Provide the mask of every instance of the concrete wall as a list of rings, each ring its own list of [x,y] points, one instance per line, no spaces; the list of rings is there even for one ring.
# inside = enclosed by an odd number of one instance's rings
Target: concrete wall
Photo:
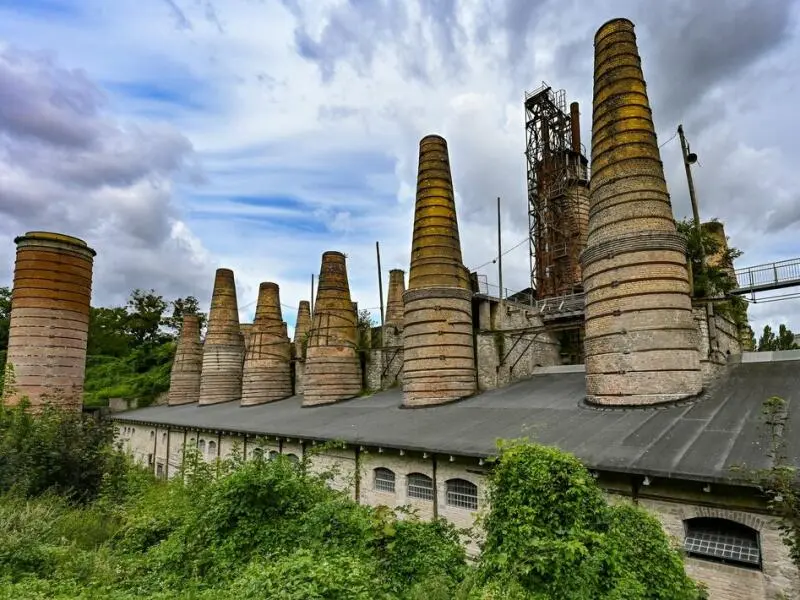
[[[205,442],[205,460],[214,461],[217,456],[209,452],[209,442],[216,441],[220,459],[229,456],[236,444],[251,459],[255,448],[261,447],[266,455],[271,451],[308,457],[311,472],[331,474],[330,485],[365,505],[409,509],[424,519],[445,518],[460,528],[474,528],[476,518],[488,510],[485,480],[486,469],[477,458],[431,454],[391,449],[344,447],[336,448],[295,439],[248,438],[246,444],[243,437],[204,432],[119,423],[118,439],[132,456],[144,466],[153,455],[151,467],[155,473],[159,464],[163,467],[162,476],[173,477],[179,471],[184,443],[194,445],[200,440]],[[761,570],[741,567],[690,557],[685,560],[689,575],[708,585],[711,600],[753,600],[800,597],[800,578],[790,559],[788,549],[780,539],[777,520],[759,513],[753,500],[738,498],[727,488],[715,493],[688,495],[684,492],[670,492],[665,479],[661,488],[652,485],[651,496],[638,498],[637,504],[657,517],[678,548],[684,545],[684,520],[699,517],[713,517],[726,519],[752,527],[759,532],[763,566]],[[474,510],[448,505],[447,481],[459,478],[472,483],[478,488],[478,509]],[[629,477],[618,474],[607,474],[598,479],[610,503],[631,502]],[[421,473],[431,478],[435,492],[432,501],[408,497],[407,478],[411,473]],[[376,490],[373,471],[379,467],[390,469],[395,475],[395,492]],[[464,540],[470,555],[478,555],[481,532],[476,526]],[[166,457],[173,457],[166,472]]]
[[[535,331],[544,325],[542,320],[532,307],[505,301],[502,305],[497,301],[488,299],[476,299],[473,303],[473,310],[477,311],[478,332],[476,338],[478,388],[483,391],[504,386],[516,380],[532,376],[537,366],[553,366],[561,364],[560,346],[553,332]],[[521,330],[523,327],[530,330],[511,333],[501,333],[502,330]]]

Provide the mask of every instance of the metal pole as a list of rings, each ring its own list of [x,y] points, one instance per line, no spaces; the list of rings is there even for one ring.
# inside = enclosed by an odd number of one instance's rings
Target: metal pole
[[[502,254],[501,231],[501,200],[499,196],[497,199],[497,223],[498,231],[497,229],[498,241],[498,270],[499,292],[499,297],[501,304],[503,299],[503,290],[502,267]]]
[[[311,277],[311,290],[310,309],[311,315],[313,318],[314,308],[314,304],[315,300],[314,295],[314,288],[315,276],[312,272]]]
[[[384,325],[384,307],[382,285],[382,273],[380,255],[379,243],[377,240],[376,243],[377,267],[378,273],[378,281],[380,305],[380,320],[382,329]]]
[[[701,260],[703,265],[705,264],[705,250],[702,243],[701,226],[699,212],[691,170],[691,166],[688,159],[688,149],[683,130],[682,123],[678,127],[678,132],[680,139],[682,152],[682,156],[686,174],[690,198],[693,214],[693,218],[696,232],[700,241]]]

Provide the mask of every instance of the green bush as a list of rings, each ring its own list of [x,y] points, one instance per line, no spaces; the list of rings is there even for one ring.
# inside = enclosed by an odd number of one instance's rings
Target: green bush
[[[468,566],[461,538],[465,534],[443,520],[421,521],[409,513],[360,505],[327,485],[327,478],[310,472],[305,461],[296,465],[283,456],[244,462],[236,448],[231,458],[210,465],[190,449],[177,476],[165,482],[139,469],[112,447],[109,432],[94,421],[52,410],[33,418],[19,409],[3,409],[0,460],[4,496],[0,496],[0,598],[70,598],[126,600],[136,598],[217,600],[259,598],[282,600],[532,600],[590,599],[621,600],[695,600],[699,590],[685,574],[680,554],[671,548],[658,522],[635,507],[608,507],[592,477],[575,458],[553,449],[519,444],[504,446],[489,480],[491,509],[484,519],[486,538],[477,566]]]

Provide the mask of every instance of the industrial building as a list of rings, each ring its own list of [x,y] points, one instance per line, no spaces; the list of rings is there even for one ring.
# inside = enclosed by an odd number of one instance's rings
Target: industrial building
[[[226,458],[238,447],[245,457],[281,453],[295,459],[306,455],[313,471],[335,471],[332,484],[361,503],[415,508],[423,518],[443,517],[468,528],[486,507],[485,476],[498,439],[526,438],[574,453],[587,465],[611,502],[633,502],[652,512],[687,555],[687,572],[708,585],[712,600],[800,597],[800,578],[763,496],[736,467],[768,468],[769,433],[759,419],[763,402],[773,395],[787,400],[786,453],[796,466],[800,460],[800,412],[794,408],[800,389],[800,352],[743,353],[738,325],[706,299],[693,298],[684,239],[677,230],[667,189],[632,22],[615,18],[596,31],[591,170],[580,140],[578,105],[566,109],[566,95],[546,85],[525,97],[532,286],[530,292],[506,298],[490,296],[463,264],[447,142],[434,134],[420,140],[417,191],[407,288],[403,270],[390,272],[385,324],[364,341],[357,329],[357,312],[350,294],[345,255],[331,251],[322,255],[316,299],[301,302],[294,340],[289,340],[281,315],[278,284],[266,282],[260,288],[254,324],[240,325],[233,271],[217,270],[206,338],[201,342],[196,319],[185,318],[173,367],[172,385],[166,404],[114,414],[124,447],[161,477],[177,474],[187,447],[195,448],[209,461]],[[26,277],[15,277],[9,362],[23,364],[40,342],[27,332]],[[18,270],[24,269],[31,239],[89,264],[84,286],[91,285],[91,251],[77,241],[56,243],[42,233],[18,237]],[[40,384],[25,378],[20,394]]]

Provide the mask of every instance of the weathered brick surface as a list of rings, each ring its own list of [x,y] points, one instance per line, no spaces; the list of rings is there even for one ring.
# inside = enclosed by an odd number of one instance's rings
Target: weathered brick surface
[[[241,399],[242,371],[244,356],[244,339],[240,328],[234,274],[230,269],[218,269],[216,272],[206,335],[203,346],[203,359],[199,403],[204,405]]]
[[[682,547],[685,535],[684,520],[698,517],[711,517],[731,520],[759,531],[763,565],[762,572],[695,558],[688,558],[686,562],[687,573],[708,585],[711,600],[760,600],[784,598],[800,598],[800,581],[797,570],[790,560],[788,548],[781,540],[777,520],[771,517],[739,511],[647,499],[643,499],[638,503],[657,517],[677,546]]]
[[[666,186],[632,23],[622,18],[606,22],[595,35],[595,70],[592,148],[592,176],[587,246],[582,256],[586,305],[585,333],[586,341],[587,400],[600,404],[653,404],[696,395],[702,390],[702,377],[689,295],[688,274],[685,267],[685,243],[677,233]],[[636,340],[626,348],[599,354],[603,343],[595,340],[611,334],[622,347],[630,332],[637,332]],[[638,332],[658,332],[658,344],[672,348],[674,354],[646,347],[647,336]],[[665,343],[665,335],[673,339]]]
[[[323,253],[318,287],[311,327],[307,345],[303,387],[303,404],[307,406],[331,403],[354,397],[362,390],[361,367],[356,348],[357,344],[356,311],[351,300],[344,253],[330,251]]]
[[[199,399],[203,350],[200,338],[200,329],[198,316],[193,315],[184,315],[182,319],[182,326],[171,371],[170,384],[168,395],[168,404],[177,405],[197,402]]]
[[[531,376],[537,366],[552,366],[561,364],[560,349],[558,341],[552,333],[542,332],[501,333],[499,330],[541,327],[544,323],[534,309],[513,303],[501,303],[486,299],[480,301],[477,308],[480,316],[479,323],[480,331],[476,336],[477,372],[479,390],[486,390],[498,388],[517,380]]]
[[[260,285],[255,317],[249,336],[250,342],[244,358],[241,405],[246,406],[255,405],[278,400],[288,397],[292,394],[292,387],[290,363],[291,349],[290,342],[285,332],[285,324],[282,320],[282,315],[278,285],[271,282],[265,282]]]
[[[405,309],[403,339],[403,378],[404,404],[410,406],[433,405],[468,396],[476,391],[474,349],[473,344],[471,291],[454,288],[433,288],[422,290],[408,290],[404,296]]]
[[[15,239],[17,248],[11,306],[7,355],[7,365],[13,368],[13,386],[7,383],[5,403],[15,405],[24,397],[29,398],[31,411],[40,410],[44,404],[50,403],[73,411],[81,411],[85,370],[88,324],[94,251],[81,240],[61,234],[45,232],[30,232]]]

